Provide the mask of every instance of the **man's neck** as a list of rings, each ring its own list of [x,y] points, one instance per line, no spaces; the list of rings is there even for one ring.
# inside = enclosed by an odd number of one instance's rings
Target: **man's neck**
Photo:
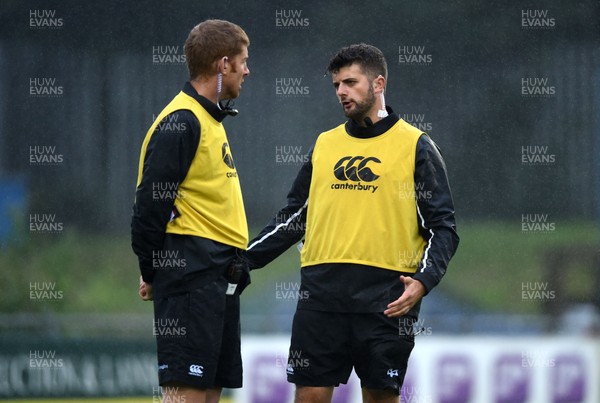
[[[209,100],[215,104],[217,103],[216,82],[216,78],[210,79],[198,78],[190,81],[190,83],[197,93],[202,96]]]
[[[355,122],[359,124],[357,125],[364,127],[373,125],[381,120],[383,118],[379,115],[379,111],[383,109],[381,102],[378,98],[372,108],[368,111],[366,115],[361,117],[360,120]],[[366,120],[371,124],[367,124]]]
[[[378,114],[378,113],[380,106],[378,105],[377,107],[371,110],[364,116],[360,118],[356,122],[358,125],[364,127],[369,126],[378,122],[382,119]],[[367,120],[369,123],[371,124],[367,124]]]

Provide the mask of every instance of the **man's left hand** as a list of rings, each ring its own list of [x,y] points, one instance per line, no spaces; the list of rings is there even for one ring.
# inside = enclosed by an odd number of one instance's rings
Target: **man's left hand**
[[[399,317],[407,314],[412,307],[424,296],[426,291],[424,286],[421,282],[410,277],[400,276],[400,279],[404,284],[405,289],[401,296],[396,300],[388,304],[388,309],[384,311],[384,314],[389,317]]]
[[[153,293],[152,284],[144,282],[143,278],[140,275],[139,294],[139,295],[143,301],[152,301],[153,299]]]

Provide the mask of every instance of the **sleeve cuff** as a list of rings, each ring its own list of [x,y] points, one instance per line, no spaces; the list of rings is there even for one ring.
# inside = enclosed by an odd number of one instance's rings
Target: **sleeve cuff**
[[[428,273],[418,273],[413,276],[413,279],[420,281],[424,286],[425,288],[425,295],[429,294],[429,292],[440,282],[434,276]]]
[[[251,262],[248,255],[248,251],[246,250],[237,249],[236,252],[236,257],[247,265],[250,271],[259,268]]]
[[[147,265],[140,262],[140,270],[143,281],[149,284],[151,284],[153,281],[155,274],[155,270]]]

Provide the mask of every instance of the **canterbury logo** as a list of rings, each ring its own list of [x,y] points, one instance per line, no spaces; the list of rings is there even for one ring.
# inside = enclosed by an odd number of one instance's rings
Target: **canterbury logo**
[[[382,163],[379,159],[375,157],[354,156],[356,157],[347,156],[340,159],[334,166],[334,176],[341,181],[346,181],[348,180],[357,182],[361,181],[368,182],[372,182],[379,178],[379,175],[375,174],[367,164],[372,163]]]
[[[222,156],[223,162],[230,168],[235,170],[235,166],[230,152],[229,151],[229,147],[227,142],[224,142],[222,146]]]
[[[203,375],[203,366],[197,365],[190,365],[188,374],[190,375],[202,377]]]

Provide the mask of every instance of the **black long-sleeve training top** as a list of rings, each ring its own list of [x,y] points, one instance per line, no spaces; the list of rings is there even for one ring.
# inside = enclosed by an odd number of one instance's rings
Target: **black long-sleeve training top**
[[[183,290],[194,286],[188,282],[199,274],[211,271],[222,272],[235,257],[236,248],[205,238],[186,235],[166,234],[166,227],[174,211],[176,185],[182,183],[188,173],[200,143],[201,129],[199,119],[189,110],[177,110],[163,120],[168,124],[158,124],[148,144],[144,158],[143,174],[140,184],[137,188],[131,223],[131,236],[132,248],[138,257],[141,274],[145,282],[153,283],[155,295],[164,295]],[[217,121],[222,122],[228,114],[206,98],[199,95],[188,81],[181,91],[193,98]],[[180,270],[174,269],[160,270],[160,263],[171,261],[163,257],[169,254],[177,257],[175,264],[182,266]],[[173,125],[169,126],[168,122],[176,122],[182,130],[177,135],[173,135]],[[171,188],[157,188],[157,184],[174,184]],[[161,281],[153,282],[158,275]],[[171,191],[173,197],[168,197]]]

